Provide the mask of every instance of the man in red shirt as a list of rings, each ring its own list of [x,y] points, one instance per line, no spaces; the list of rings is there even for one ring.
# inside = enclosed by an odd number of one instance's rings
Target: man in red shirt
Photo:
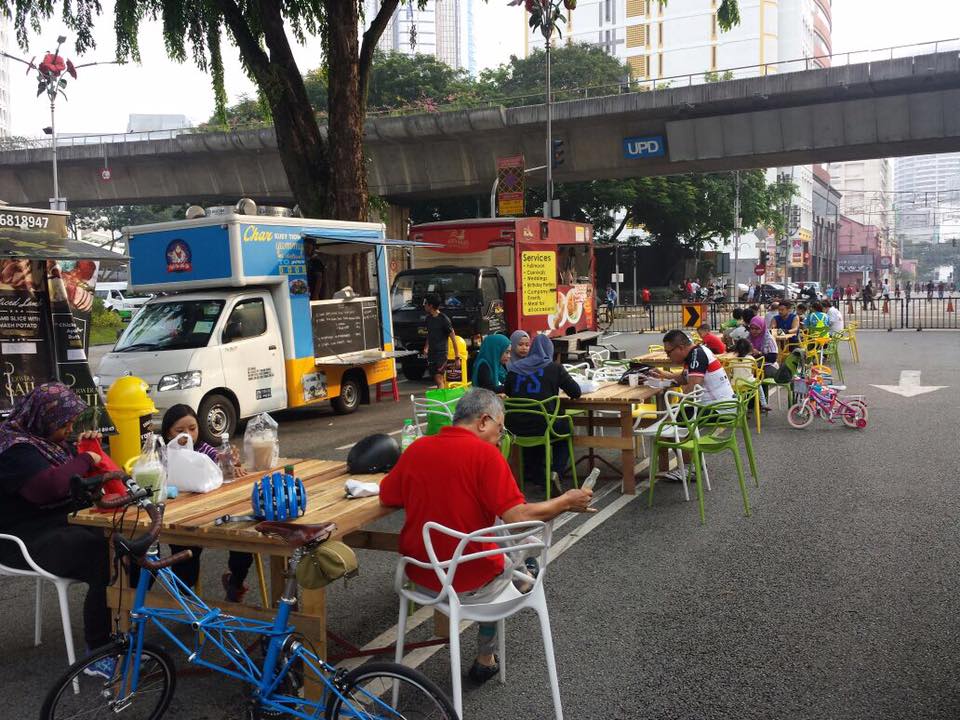
[[[498,516],[505,523],[528,521],[548,521],[567,511],[590,512],[591,490],[572,489],[548,502],[527,503],[497,445],[504,431],[504,409],[501,399],[489,390],[473,389],[459,400],[451,426],[442,428],[438,435],[420,438],[409,447],[380,485],[381,505],[405,508],[406,517],[399,541],[399,553],[425,562],[429,562],[422,538],[422,529],[425,522],[433,521],[455,530],[467,533],[494,525]],[[502,554],[465,563],[458,568],[453,585],[458,593],[468,593],[476,600],[486,589],[500,591],[505,567]],[[481,624],[479,628],[478,655],[469,673],[471,679],[482,683],[497,674],[499,667],[494,653],[497,643],[496,624]],[[437,592],[442,588],[434,571],[408,566],[408,578],[424,589]],[[441,562],[452,557],[457,541],[444,535],[433,534],[434,547]],[[467,552],[496,549],[496,544],[477,544]]]
[[[698,330],[703,344],[707,346],[715,355],[720,355],[727,352],[725,344],[722,338],[713,333],[711,325],[707,323],[703,323]]]

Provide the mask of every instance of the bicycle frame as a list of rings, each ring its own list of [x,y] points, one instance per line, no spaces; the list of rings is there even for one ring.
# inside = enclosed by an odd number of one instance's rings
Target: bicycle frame
[[[838,416],[838,412],[845,413],[856,413],[855,409],[841,399],[836,391],[831,391],[822,393],[815,390],[811,384],[808,388],[807,395],[802,401],[802,406],[807,406],[812,402],[817,413],[824,419],[833,424]]]
[[[305,720],[322,718],[331,692],[342,698],[347,717],[369,718],[369,714],[358,712],[335,684],[336,670],[292,638],[295,628],[289,624],[290,613],[296,601],[296,577],[293,571],[304,552],[298,548],[291,559],[286,586],[273,622],[261,621],[224,614],[217,608],[211,608],[175,575],[169,567],[154,571],[142,570],[137,583],[126,652],[121,673],[120,688],[129,688],[129,693],[116,701],[115,708],[118,712],[133,700],[140,682],[140,662],[145,629],[148,622],[158,629],[186,655],[189,663],[245,682],[253,687],[254,697],[262,708],[286,713]],[[320,700],[311,700],[297,696],[278,694],[277,689],[298,661],[302,662],[305,676],[309,669],[323,683],[324,689]],[[263,665],[258,666],[234,635],[241,632],[270,639]],[[151,577],[155,577],[180,607],[175,609],[150,608],[145,605]],[[196,636],[195,648],[189,648],[164,623],[177,623],[191,626]],[[219,665],[201,657],[208,643],[230,661],[228,665]],[[147,555],[157,558],[158,550],[155,545]],[[377,698],[386,710],[390,705]],[[285,649],[285,662],[280,663]]]

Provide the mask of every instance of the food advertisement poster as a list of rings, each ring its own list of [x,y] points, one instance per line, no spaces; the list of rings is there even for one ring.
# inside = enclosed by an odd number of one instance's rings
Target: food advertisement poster
[[[87,362],[91,315],[98,263],[90,260],[74,259],[76,249],[67,250],[66,215],[9,208],[0,211],[0,245],[8,254],[22,256],[0,261],[0,414],[8,413],[19,396],[29,393],[36,385],[58,379],[72,388],[91,409],[79,422],[76,430],[96,429],[107,432],[113,429]],[[55,257],[67,256],[72,259],[38,259],[46,252]]]
[[[556,251],[523,251],[521,255],[522,315],[548,315],[555,312],[557,299],[556,268]]]

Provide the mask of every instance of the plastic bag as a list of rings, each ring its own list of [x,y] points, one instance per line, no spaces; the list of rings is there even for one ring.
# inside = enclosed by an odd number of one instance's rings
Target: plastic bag
[[[276,422],[268,413],[262,413],[249,420],[244,435],[244,467],[253,472],[260,472],[270,470],[278,466],[279,458],[279,442]]]
[[[87,473],[86,478],[113,472],[122,474],[122,470],[110,457],[103,448],[99,440],[92,438],[84,438],[77,441],[77,453],[88,452],[93,452],[101,457],[101,461]],[[123,480],[118,477],[113,477],[104,482],[103,489],[105,495],[121,495],[127,492]]]
[[[204,493],[209,492],[219,487],[223,482],[223,476],[217,464],[206,454],[194,451],[192,439],[187,433],[180,433],[167,444],[167,466],[169,482],[181,491]],[[183,444],[179,443],[182,437],[187,441]]]
[[[141,487],[152,491],[154,504],[164,502],[167,476],[163,442],[155,433],[148,433],[145,438],[141,454],[134,463],[131,472],[131,477]]]

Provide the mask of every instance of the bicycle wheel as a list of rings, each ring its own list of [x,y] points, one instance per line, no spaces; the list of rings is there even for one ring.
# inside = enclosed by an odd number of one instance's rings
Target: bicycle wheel
[[[155,645],[144,643],[141,654],[139,681],[136,693],[129,697],[129,678],[121,677],[128,645],[120,642],[100,648],[71,666],[48,693],[41,710],[41,720],[66,720],[76,718],[93,720],[113,718],[119,713],[127,720],[159,720],[168,708],[175,690],[175,672],[173,662],[165,652]],[[85,671],[100,662],[114,660],[115,667],[111,678],[87,675]],[[118,706],[117,700],[124,701]]]
[[[613,323],[613,313],[608,308],[604,307],[597,312],[596,317],[597,325],[598,329],[605,332],[605,331],[609,330]]]
[[[867,407],[863,401],[854,399],[845,402],[847,406],[844,410],[841,415],[842,422],[848,427],[856,429],[863,429],[867,426],[868,412]]]
[[[347,701],[332,693],[326,709],[326,719],[352,718],[392,720],[458,720],[452,703],[440,689],[420,672],[394,662],[372,662],[354,670],[344,677],[341,694]],[[395,682],[399,685],[398,703],[392,706],[392,693]]]
[[[806,427],[812,422],[814,415],[812,408],[807,404],[801,402],[790,407],[788,411],[787,418],[790,425],[795,428],[801,429]]]

